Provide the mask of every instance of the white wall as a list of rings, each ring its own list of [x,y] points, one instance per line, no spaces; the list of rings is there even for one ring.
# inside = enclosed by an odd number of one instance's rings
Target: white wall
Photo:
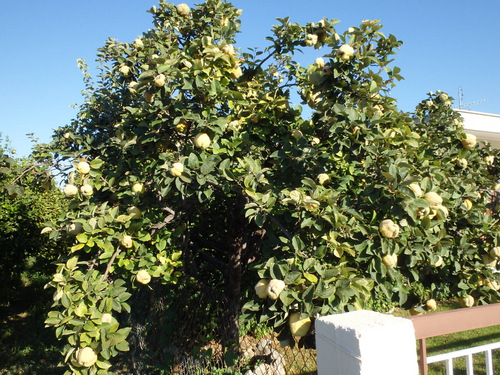
[[[418,375],[416,340],[413,324],[410,320],[370,311],[362,310],[341,314],[318,318],[315,322],[318,375]]]
[[[466,132],[476,135],[479,140],[484,140],[490,142],[492,147],[495,148],[500,149],[500,115],[477,112],[459,109],[455,110],[461,114],[464,120],[464,128]]]

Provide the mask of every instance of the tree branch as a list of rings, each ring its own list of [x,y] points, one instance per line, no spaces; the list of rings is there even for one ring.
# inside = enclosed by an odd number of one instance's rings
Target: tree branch
[[[110,271],[112,265],[114,261],[118,255],[121,251],[121,250],[119,247],[114,253],[111,258],[107,265],[107,266],[102,278],[103,280],[107,279],[107,277]]]
[[[291,241],[293,237],[288,231],[274,216],[270,215],[269,216],[274,224],[277,225],[280,230],[284,233],[287,238],[287,239]]]

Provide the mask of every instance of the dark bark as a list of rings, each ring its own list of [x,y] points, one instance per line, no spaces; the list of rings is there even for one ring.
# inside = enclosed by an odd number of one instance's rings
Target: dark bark
[[[244,217],[244,207],[246,203],[246,197],[240,195],[236,200],[233,209],[233,213],[229,222],[228,239],[228,248],[230,252],[227,267],[226,297],[223,320],[227,325],[223,337],[223,346],[227,349],[236,352],[239,350],[239,318],[241,303],[242,277],[250,261],[254,259],[261,245],[265,230],[257,228]]]
[[[232,351],[238,351],[239,337],[239,307],[241,303],[241,284],[243,267],[241,262],[244,246],[245,248],[245,232],[248,223],[243,214],[244,200],[242,196],[238,195],[235,200],[230,218],[228,222],[229,225],[227,235],[227,244],[229,252],[229,257],[227,267],[227,276],[225,290],[226,297],[222,320],[225,324],[223,338],[223,346]]]

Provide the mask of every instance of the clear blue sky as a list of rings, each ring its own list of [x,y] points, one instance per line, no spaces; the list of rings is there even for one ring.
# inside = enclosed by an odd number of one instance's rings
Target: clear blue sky
[[[500,13],[500,0],[484,0],[476,2],[460,0],[422,0],[418,1],[372,0],[234,0],[232,4],[243,10],[242,27],[237,46],[242,48],[267,45],[265,40],[276,18],[290,16],[291,21],[302,23],[315,22],[324,17],[342,20],[337,29],[340,33],[351,26],[358,26],[363,19],[380,19],[386,35],[393,34],[404,42],[394,64],[400,67],[405,78],[393,92],[402,110],[411,111],[428,91],[444,90],[458,101],[458,88],[463,88],[464,102],[472,102],[484,99],[488,102],[475,105],[469,109],[485,112],[500,114],[500,32],[498,28],[498,17]],[[52,129],[70,122],[77,112],[69,105],[81,102],[82,79],[76,63],[77,58],[84,58],[92,66],[97,51],[109,36],[124,42],[130,42],[151,27],[151,15],[145,11],[157,4],[156,0],[53,0],[49,1],[29,0],[22,1],[0,0],[0,30],[2,51],[0,61],[0,133],[11,140],[19,155],[24,156],[30,154],[31,144],[25,134],[32,133],[43,142],[48,142],[52,134]],[[202,1],[183,0],[191,6]]]

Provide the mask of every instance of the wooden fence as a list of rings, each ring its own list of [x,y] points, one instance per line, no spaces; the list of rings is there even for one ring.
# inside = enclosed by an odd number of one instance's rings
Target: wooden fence
[[[408,317],[413,323],[416,338],[419,342],[419,366],[421,375],[428,375],[428,366],[426,343],[427,338],[471,330],[481,328],[500,325],[500,303],[446,311]]]

